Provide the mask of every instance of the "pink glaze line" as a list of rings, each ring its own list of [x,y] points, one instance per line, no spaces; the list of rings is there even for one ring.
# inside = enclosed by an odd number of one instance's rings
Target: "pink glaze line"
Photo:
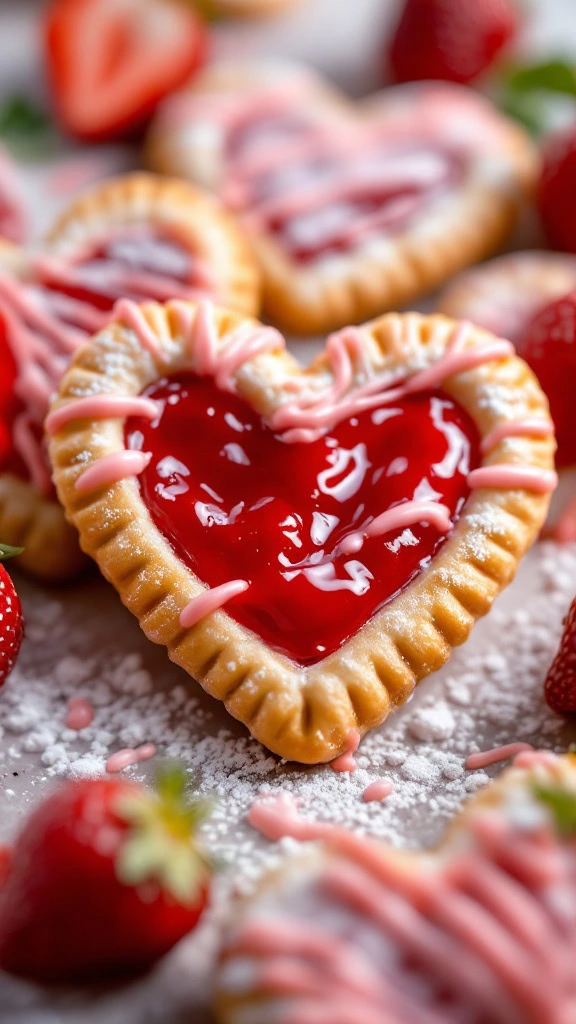
[[[533,751],[534,747],[530,744],[523,742],[515,742],[486,751],[472,754],[465,760],[465,768],[468,770],[473,770],[485,768],[500,761],[510,759],[523,752],[528,751]]]
[[[117,773],[128,767],[132,766],[142,761],[147,760],[155,756],[157,752],[156,746],[152,743],[147,743],[135,748],[125,748],[116,752],[109,757],[106,763],[106,772],[110,774]]]
[[[120,299],[115,304],[112,316],[114,320],[121,323],[136,334],[141,344],[160,365],[164,362],[164,357],[157,337],[147,320],[140,306],[136,303],[127,299]]]
[[[161,404],[143,396],[131,396],[101,394],[93,396],[75,399],[52,411],[45,420],[45,430],[50,435],[57,433],[62,427],[75,420],[88,419],[125,418],[131,416],[136,416],[155,421],[161,414],[162,410]]]
[[[230,600],[248,589],[249,583],[244,580],[233,580],[219,586],[207,589],[188,603],[181,612],[179,621],[182,628],[190,628],[215,611],[221,608]]]
[[[99,458],[77,478],[75,485],[76,490],[83,493],[110,485],[128,477],[137,476],[144,471],[151,458],[151,453],[125,449]]]
[[[498,445],[501,441],[510,437],[532,436],[537,437],[548,437],[554,435],[554,427],[551,421],[542,419],[527,419],[521,420],[514,420],[501,423],[485,436],[481,443],[481,451],[484,455]]]
[[[352,772],[356,771],[357,765],[354,755],[359,746],[361,737],[359,732],[355,729],[350,729],[347,734],[347,747],[346,751],[331,762],[332,769],[337,773]]]
[[[352,533],[343,539],[338,546],[338,553],[348,555],[356,553],[360,550],[366,538],[384,535],[389,532],[426,522],[434,526],[442,534],[449,533],[453,526],[449,513],[448,507],[437,502],[416,500],[403,503],[388,510],[378,516],[363,530]]]
[[[448,378],[475,368],[487,362],[508,358],[515,352],[510,342],[499,339],[482,346],[463,347],[470,328],[466,321],[456,326],[453,336],[442,357],[423,370],[406,379],[402,384],[397,385],[391,373],[378,375],[354,389],[348,395],[340,397],[336,392],[336,382],[312,402],[308,396],[280,406],[269,420],[272,429],[284,431],[280,437],[287,443],[310,443],[322,436],[326,429],[365,410],[401,401],[407,396],[442,385]],[[343,336],[340,345],[350,344],[350,335]],[[339,344],[333,347],[338,353]]]
[[[93,704],[89,700],[82,698],[71,698],[68,702],[65,723],[66,727],[70,729],[79,731],[89,726],[93,721],[95,712]]]
[[[262,798],[254,801],[248,813],[247,820],[253,828],[271,841],[277,841],[285,837],[290,837],[300,841],[312,841],[325,838],[334,831],[334,826],[326,823],[319,823],[306,820],[300,816],[295,798],[290,793],[282,793],[272,799]]]
[[[393,784],[390,780],[382,779],[374,782],[365,789],[362,795],[363,802],[380,802],[386,799],[393,792],[394,788]]]
[[[558,479],[556,472],[535,467],[510,464],[497,464],[478,468],[471,471],[467,479],[468,486],[472,489],[483,488],[519,488],[542,494],[549,493],[557,487]]]

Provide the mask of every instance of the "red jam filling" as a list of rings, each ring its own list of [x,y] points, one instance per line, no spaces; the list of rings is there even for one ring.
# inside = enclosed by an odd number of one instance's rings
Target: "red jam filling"
[[[467,473],[479,463],[477,429],[466,412],[441,391],[424,393],[345,421],[312,444],[284,444],[243,399],[219,390],[211,379],[188,374],[159,382],[144,393],[164,403],[163,414],[155,424],[134,417],[126,425],[126,446],[152,452],[153,458],[139,478],[143,498],[157,527],[170,542],[180,558],[211,588],[237,578],[249,581],[249,589],[226,604],[226,611],[274,649],[305,665],[317,662],[335,650],[423,569],[445,539],[433,526],[420,524],[366,540],[358,554],[333,556],[338,542],[389,508],[406,500],[431,498],[447,505],[454,521],[468,496]]]

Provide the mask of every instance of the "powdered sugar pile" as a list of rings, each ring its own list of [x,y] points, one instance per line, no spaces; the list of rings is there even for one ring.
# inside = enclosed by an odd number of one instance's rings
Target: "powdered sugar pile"
[[[301,814],[366,831],[399,846],[419,846],[436,840],[465,797],[488,782],[488,771],[465,772],[464,761],[469,753],[516,740],[564,750],[570,741],[566,726],[546,709],[542,699],[542,682],[558,641],[563,617],[576,590],[576,546],[560,548],[546,542],[528,557],[515,583],[443,670],[423,683],[407,706],[360,743],[355,774],[337,774],[328,766],[306,768],[279,763],[165,657],[164,651],[148,643],[113,591],[97,579],[54,597],[24,581],[20,587],[27,620],[27,636],[18,665],[0,696],[3,791],[0,797],[2,839],[52,777],[86,777],[103,772],[108,756],[117,749],[154,741],[161,754],[182,759],[190,771],[192,788],[216,798],[215,812],[205,829],[206,841],[218,858],[234,866],[220,878],[219,913],[224,912],[230,888],[248,890],[264,869],[294,847],[292,839],[273,846],[254,833],[246,823],[246,813],[257,794],[289,791],[299,799]],[[216,930],[209,920],[202,936],[191,938],[159,973],[170,978],[170,997],[198,1006],[207,988],[192,983],[190,955],[197,969],[209,960]],[[65,727],[68,699],[77,696],[89,698],[95,708],[94,722],[80,733]],[[364,803],[361,796],[369,782],[389,778],[395,789],[384,803]],[[128,770],[132,777],[150,777],[155,760]],[[151,978],[136,991],[146,991],[146,1020],[152,1020]]]

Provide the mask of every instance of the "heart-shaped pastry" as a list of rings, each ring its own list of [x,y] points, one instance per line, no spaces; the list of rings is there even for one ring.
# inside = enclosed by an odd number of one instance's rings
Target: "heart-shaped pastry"
[[[150,157],[155,168],[188,177],[216,191],[238,213],[253,239],[264,274],[264,309],[272,321],[295,333],[316,333],[359,321],[405,303],[447,280],[452,273],[490,254],[502,242],[514,222],[527,186],[533,182],[537,167],[533,147],[521,129],[498,113],[484,98],[462,87],[426,82],[388,90],[354,105],[308,70],[275,61],[215,65],[195,81],[193,89],[168,99],[158,113],[149,142]]]
[[[436,850],[425,853],[401,853],[377,842],[328,825],[316,826],[304,819],[289,821],[287,832],[302,838],[324,838],[325,844],[286,861],[276,873],[265,878],[255,895],[237,909],[236,919],[228,925],[216,982],[218,1019],[224,1024],[469,1024],[570,1024],[576,1011],[576,759],[570,755],[560,758],[548,752],[525,752],[502,776],[466,805]],[[272,823],[278,809],[271,806],[267,815]]]
[[[75,533],[67,524],[55,496],[41,432],[49,401],[73,352],[109,320],[115,301],[122,296],[163,301],[169,297],[192,298],[208,294],[250,315],[258,312],[258,274],[242,235],[213,198],[186,184],[136,173],[97,187],[66,212],[44,244],[30,251],[7,247],[0,253],[0,343],[3,371],[0,387],[0,535],[6,543],[25,547],[19,562],[30,572],[48,579],[65,579],[79,568],[82,558]]]
[[[75,357],[47,421],[55,483],[70,522],[147,633],[274,752],[302,762],[327,761],[342,752],[354,731],[360,735],[408,698],[417,680],[442,664],[511,577],[543,521],[555,481],[553,431],[543,393],[509,342],[445,318],[395,314],[330,336],[324,353],[305,371],[297,365],[277,331],[207,303],[175,302],[166,305],[119,303],[115,320]]]
[[[576,289],[576,256],[564,253],[535,250],[509,253],[463,272],[442,291],[437,303],[438,311],[456,319],[466,318],[487,330],[512,341],[521,353],[523,336],[534,315],[546,305]]]

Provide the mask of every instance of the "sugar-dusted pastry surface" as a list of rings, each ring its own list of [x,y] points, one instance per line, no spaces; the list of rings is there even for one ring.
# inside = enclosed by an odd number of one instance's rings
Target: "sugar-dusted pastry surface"
[[[542,701],[542,680],[557,643],[562,618],[573,595],[576,576],[576,546],[561,548],[545,543],[528,555],[516,580],[463,648],[456,651],[449,665],[420,686],[413,700],[385,727],[361,743],[355,774],[337,774],[328,766],[287,770],[270,756],[204,694],[191,691],[187,676],[165,661],[164,653],[147,642],[110,587],[95,581],[51,596],[27,583],[20,585],[29,626],[22,655],[0,705],[0,724],[4,730],[0,804],[1,842],[38,791],[38,785],[68,772],[79,775],[101,770],[113,750],[156,741],[160,752],[183,758],[192,770],[201,790],[215,794],[218,802],[206,837],[213,850],[234,866],[219,879],[221,908],[234,881],[248,890],[264,868],[274,864],[295,845],[290,839],[277,846],[259,838],[246,823],[247,811],[257,794],[285,789],[302,798],[302,815],[362,829],[404,848],[434,842],[466,796],[480,789],[500,767],[466,772],[462,764],[470,752],[518,740],[565,750],[571,737]],[[199,1024],[211,1019],[201,1015],[208,998],[205,975],[214,948],[217,917],[151,976],[126,992],[107,993],[83,1006],[83,1023],[176,1024],[183,1009]],[[80,733],[66,729],[67,699],[72,696],[89,696],[96,707],[94,723]],[[41,1007],[44,998],[13,982],[6,984],[6,1009],[0,1010],[0,1021],[24,1023],[13,1011],[26,1000]],[[395,788],[385,802],[363,803],[361,796],[369,783],[386,776]],[[52,994],[50,1024],[76,1024],[78,1010]],[[131,770],[139,778],[153,771],[154,759]]]

